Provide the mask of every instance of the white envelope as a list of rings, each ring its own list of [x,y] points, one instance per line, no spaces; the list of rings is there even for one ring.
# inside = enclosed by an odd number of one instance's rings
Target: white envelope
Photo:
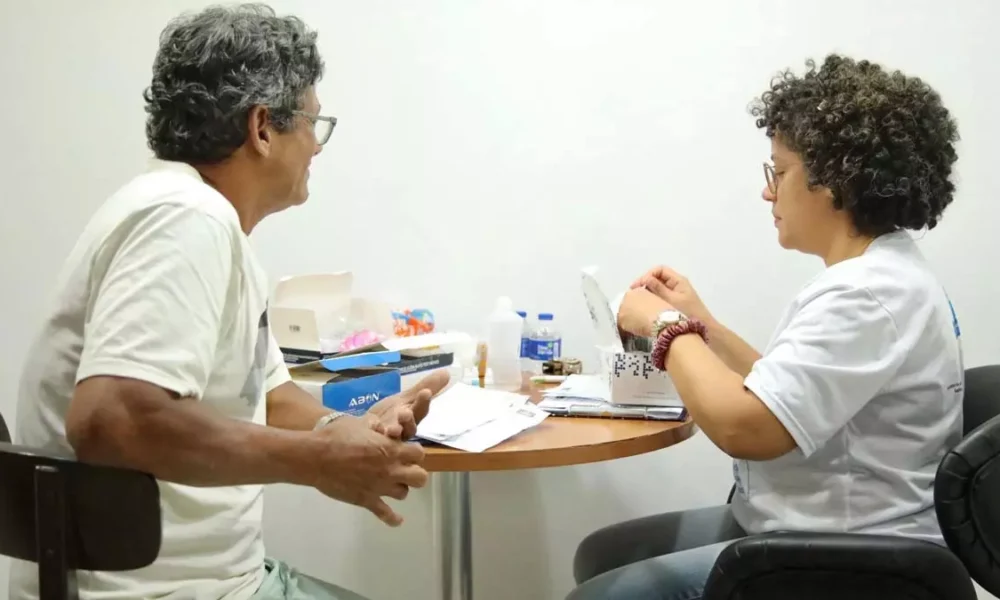
[[[462,383],[453,386],[432,401],[428,414],[417,427],[417,437],[466,451],[481,452],[543,421],[549,415],[527,401],[527,396],[499,390],[484,389]]]

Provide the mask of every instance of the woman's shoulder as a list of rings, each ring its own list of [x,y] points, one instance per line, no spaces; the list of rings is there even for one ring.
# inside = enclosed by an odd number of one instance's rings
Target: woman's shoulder
[[[889,313],[896,322],[925,318],[939,305],[946,308],[947,300],[943,287],[911,239],[896,237],[871,248],[863,255],[834,265],[824,270],[802,288],[795,301],[800,306],[818,301],[866,304],[877,305]]]

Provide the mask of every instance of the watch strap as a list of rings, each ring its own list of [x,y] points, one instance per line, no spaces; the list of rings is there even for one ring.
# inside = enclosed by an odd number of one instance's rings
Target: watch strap
[[[331,411],[331,412],[319,418],[314,426],[313,431],[320,430],[339,418],[345,416],[346,413],[339,412],[335,411]]]

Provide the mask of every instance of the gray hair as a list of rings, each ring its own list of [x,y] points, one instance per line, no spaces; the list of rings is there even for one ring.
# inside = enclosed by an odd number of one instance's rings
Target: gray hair
[[[264,4],[243,4],[230,7],[214,6],[194,14],[185,14],[171,21],[163,31],[154,64],[151,84],[144,92],[147,113],[146,132],[149,147],[158,158],[197,164],[210,164],[226,159],[245,142],[248,132],[248,116],[251,108],[260,104],[268,107],[272,125],[279,131],[288,131],[293,125],[294,111],[301,108],[303,94],[322,77],[324,66],[316,45],[316,33],[308,29],[301,20],[293,16],[277,17],[273,9]]]

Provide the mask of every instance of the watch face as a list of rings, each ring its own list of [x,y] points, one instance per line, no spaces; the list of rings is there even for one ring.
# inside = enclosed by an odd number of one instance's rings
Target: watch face
[[[676,310],[668,310],[663,312],[659,315],[658,320],[660,323],[671,324],[676,323],[682,320],[683,318],[682,314]]]

